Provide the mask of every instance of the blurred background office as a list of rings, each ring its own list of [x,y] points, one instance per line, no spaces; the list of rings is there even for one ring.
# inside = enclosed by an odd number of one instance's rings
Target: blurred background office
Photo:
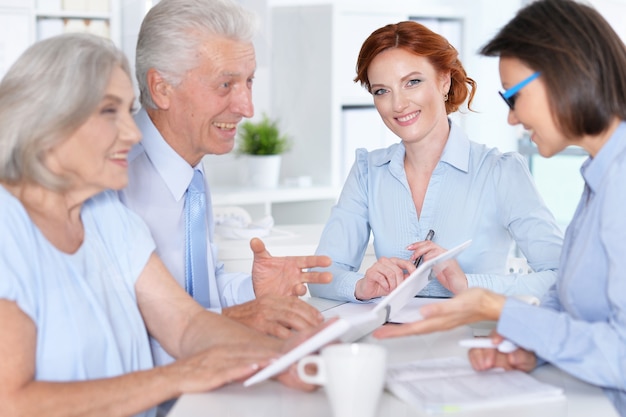
[[[362,42],[373,30],[385,24],[410,19],[419,21],[445,36],[458,49],[468,74],[478,82],[473,114],[463,110],[453,116],[473,140],[497,147],[503,151],[518,150],[526,155],[541,193],[563,227],[569,222],[582,188],[578,168],[586,156],[580,149],[571,148],[547,164],[519,128],[513,128],[506,123],[507,108],[496,93],[501,89],[496,59],[480,57],[475,52],[529,0],[388,0],[238,0],[261,16],[261,30],[255,42],[258,66],[253,93],[257,119],[266,114],[278,120],[280,128],[292,138],[293,146],[282,158],[280,185],[275,188],[259,190],[248,186],[240,173],[244,170],[245,158],[232,154],[217,157],[209,156],[204,161],[212,188],[214,206],[242,206],[255,218],[271,213],[277,225],[290,225],[302,223],[324,223],[339,193],[357,147],[378,148],[398,141],[383,125],[372,104],[371,96],[353,81],[356,58]],[[0,77],[26,47],[37,40],[67,31],[86,31],[109,37],[124,50],[132,63],[139,25],[144,15],[159,0],[0,0]],[[626,40],[626,26],[617,23],[626,12],[626,0],[589,0]]]

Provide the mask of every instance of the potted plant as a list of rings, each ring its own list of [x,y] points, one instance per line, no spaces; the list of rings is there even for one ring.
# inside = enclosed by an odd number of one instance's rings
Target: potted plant
[[[277,187],[279,178],[281,161],[281,154],[290,149],[291,145],[291,141],[289,137],[281,132],[276,121],[271,119],[265,113],[259,122],[246,121],[241,124],[238,130],[238,141],[237,154],[246,155],[247,163],[246,184],[253,186],[267,188]]]

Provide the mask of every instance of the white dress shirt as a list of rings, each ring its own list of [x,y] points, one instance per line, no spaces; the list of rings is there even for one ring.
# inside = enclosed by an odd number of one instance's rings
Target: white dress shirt
[[[123,203],[141,216],[147,224],[156,243],[156,252],[182,288],[185,288],[185,249],[184,198],[186,190],[193,176],[194,168],[203,171],[201,162],[197,167],[192,167],[167,143],[151,121],[145,109],[141,109],[135,119],[142,134],[142,141],[133,148],[129,156],[129,185],[118,193]],[[209,184],[205,181],[207,201],[207,237],[208,241],[207,260],[209,276],[210,309],[219,313],[221,308],[249,301],[255,298],[250,273],[225,273],[223,263],[218,261],[218,249],[214,241],[214,227]],[[156,366],[169,363],[172,359],[153,341],[153,353]]]

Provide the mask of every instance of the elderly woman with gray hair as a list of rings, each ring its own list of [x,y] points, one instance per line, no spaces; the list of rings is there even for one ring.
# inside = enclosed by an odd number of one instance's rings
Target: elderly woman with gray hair
[[[154,241],[143,221],[120,203],[114,191],[127,185],[127,153],[141,137],[132,117],[134,96],[127,60],[109,41],[89,35],[69,34],[48,39],[31,46],[10,69],[0,84],[0,234],[2,241],[0,259],[0,415],[35,415],[58,416],[89,415],[154,415],[156,405],[184,393],[206,391],[248,376],[280,354],[285,342],[270,337],[202,308],[176,283],[154,252]],[[167,366],[154,368],[148,338],[153,336],[178,360]],[[280,378],[285,384],[310,389],[287,372]]]

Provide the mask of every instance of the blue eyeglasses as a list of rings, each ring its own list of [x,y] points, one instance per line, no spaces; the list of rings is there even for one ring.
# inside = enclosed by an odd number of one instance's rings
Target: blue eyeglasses
[[[530,76],[520,82],[512,87],[503,92],[498,92],[499,94],[507,104],[511,110],[514,110],[515,102],[518,94],[520,90],[540,75],[540,72],[535,72]]]

